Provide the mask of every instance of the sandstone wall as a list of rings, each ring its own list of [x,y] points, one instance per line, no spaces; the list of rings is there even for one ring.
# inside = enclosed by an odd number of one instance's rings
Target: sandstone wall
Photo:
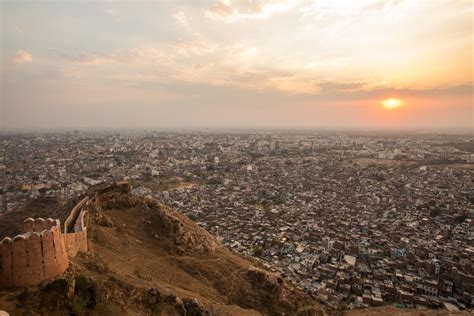
[[[29,218],[23,221],[23,233],[13,238],[6,237],[0,243],[0,287],[24,287],[35,285],[64,273],[69,264],[68,257],[74,257],[79,252],[85,252],[89,250],[87,237],[88,213],[87,208],[91,207],[89,199],[86,197],[74,207],[64,224],[64,234],[62,234],[59,220],[49,218],[45,220],[41,218],[35,219]]]
[[[64,226],[64,234],[74,231],[74,225],[83,207],[88,203],[89,199],[88,197],[85,197],[75,206],[66,220],[65,219]]]
[[[86,221],[88,217],[88,210],[82,209],[78,215],[75,222],[73,227],[75,231],[63,235],[64,237],[64,242],[68,256],[72,257],[76,256],[78,252],[88,252],[88,245],[87,232]]]
[[[68,267],[68,258],[63,237],[61,233],[59,220],[48,219],[46,220],[39,218],[35,220],[29,218],[24,221],[23,225],[24,233],[16,236],[12,239],[8,237],[4,238],[0,244],[0,287],[22,287],[34,285],[46,280],[62,274]]]
[[[88,250],[87,233],[87,228],[86,230],[79,232],[70,233],[63,235],[64,237],[64,243],[66,246],[67,255],[70,257],[74,257],[76,256],[78,252],[87,252]]]

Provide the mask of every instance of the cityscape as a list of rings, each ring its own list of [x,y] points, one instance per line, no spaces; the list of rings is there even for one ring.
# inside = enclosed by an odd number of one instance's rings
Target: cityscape
[[[129,181],[135,194],[155,198],[180,212],[217,237],[221,244],[277,273],[327,307],[348,309],[395,304],[407,307],[443,308],[453,311],[474,307],[474,140],[470,134],[439,134],[398,132],[358,132],[295,130],[256,131],[232,130],[228,131],[160,131],[96,132],[78,131],[34,134],[30,133],[3,133],[0,137],[1,152],[0,179],[3,214],[14,212],[33,199],[64,200],[78,196],[91,186],[106,182]]]
[[[32,1],[0,0],[0,316],[29,315],[88,316],[104,315],[159,316],[474,316],[474,9],[473,0],[110,0]]]

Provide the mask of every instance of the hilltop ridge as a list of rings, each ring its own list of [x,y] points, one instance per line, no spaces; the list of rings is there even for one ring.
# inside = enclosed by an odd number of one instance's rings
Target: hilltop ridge
[[[13,224],[18,216],[28,214],[36,217],[42,214],[52,214],[60,218],[68,218],[69,210],[80,201],[88,200],[87,207],[89,214],[87,221],[88,248],[86,252],[80,251],[69,259],[69,265],[65,273],[60,276],[26,288],[14,288],[0,289],[0,311],[4,310],[13,315],[216,315],[344,315],[345,311],[328,310],[315,302],[311,297],[286,282],[283,276],[267,271],[256,262],[243,258],[220,245],[216,238],[183,215],[154,199],[133,195],[129,183],[113,183],[91,187],[81,199],[46,204],[55,206],[49,211],[35,208],[30,203],[22,212],[3,215],[1,219],[12,224],[6,231],[18,232],[20,228]],[[445,315],[446,311],[422,309],[400,309],[390,306],[347,311],[348,315]],[[449,315],[468,315],[470,311],[448,312]],[[5,233],[0,226],[0,234]]]
[[[0,291],[0,306],[11,314],[21,314],[50,313],[84,315],[88,314],[173,315],[249,315],[268,314],[317,315],[321,309],[310,297],[287,284],[281,276],[266,271],[257,265],[236,255],[220,245],[214,237],[181,214],[153,199],[140,197],[131,193],[130,186],[122,183],[91,188],[87,193],[91,201],[89,208],[90,215],[88,231],[90,251],[73,257],[65,274],[58,278],[27,289],[9,289]]]

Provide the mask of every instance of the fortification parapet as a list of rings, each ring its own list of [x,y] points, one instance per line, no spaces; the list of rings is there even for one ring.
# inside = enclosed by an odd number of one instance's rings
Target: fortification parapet
[[[68,258],[60,228],[59,221],[49,220],[39,218],[35,220],[30,219],[24,220],[24,229],[26,232],[11,239],[7,237],[3,239],[0,245],[1,268],[0,271],[0,286],[5,287],[22,287],[34,285],[63,273],[68,268]]]
[[[45,220],[41,218],[34,219],[32,218],[28,218],[23,221],[22,229],[23,227],[23,233],[25,234],[35,232],[41,232],[44,230],[49,229],[54,226],[60,226],[59,221],[60,220],[55,220],[51,218],[49,218]]]
[[[88,251],[87,229],[88,217],[88,208],[90,208],[90,200],[86,197],[79,202],[73,209],[64,224],[64,233],[61,232],[61,224],[58,219],[28,218],[23,221],[22,225],[23,233],[12,238],[6,237],[0,242],[0,287],[25,287],[35,285],[64,273],[69,265],[69,257],[73,257],[80,251],[84,252]]]
[[[64,223],[64,233],[68,233],[72,230],[74,229],[74,223],[75,223],[80,212],[83,206],[84,206],[88,203],[89,199],[88,197],[85,197],[73,208],[70,214]]]
[[[42,218],[38,218],[34,220],[34,232],[42,232],[45,228],[45,220]]]
[[[23,227],[22,225],[23,231],[23,232],[27,233],[28,232],[33,232],[34,228],[34,219],[32,218],[28,218],[23,221]]]
[[[78,252],[88,252],[88,244],[87,233],[86,220],[88,217],[88,213],[87,208],[91,205],[89,197],[85,197],[74,207],[69,216],[66,220],[64,226],[65,232],[64,236],[66,249],[69,256],[72,257],[76,256]]]

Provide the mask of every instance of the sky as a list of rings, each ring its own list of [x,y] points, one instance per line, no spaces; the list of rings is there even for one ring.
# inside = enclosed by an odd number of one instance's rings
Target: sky
[[[233,128],[237,127],[298,128],[473,130],[474,123],[473,74],[474,11],[471,0],[247,0],[69,1],[44,1],[0,0],[1,94],[0,129],[113,128]],[[386,99],[397,99],[395,108],[383,107]]]

